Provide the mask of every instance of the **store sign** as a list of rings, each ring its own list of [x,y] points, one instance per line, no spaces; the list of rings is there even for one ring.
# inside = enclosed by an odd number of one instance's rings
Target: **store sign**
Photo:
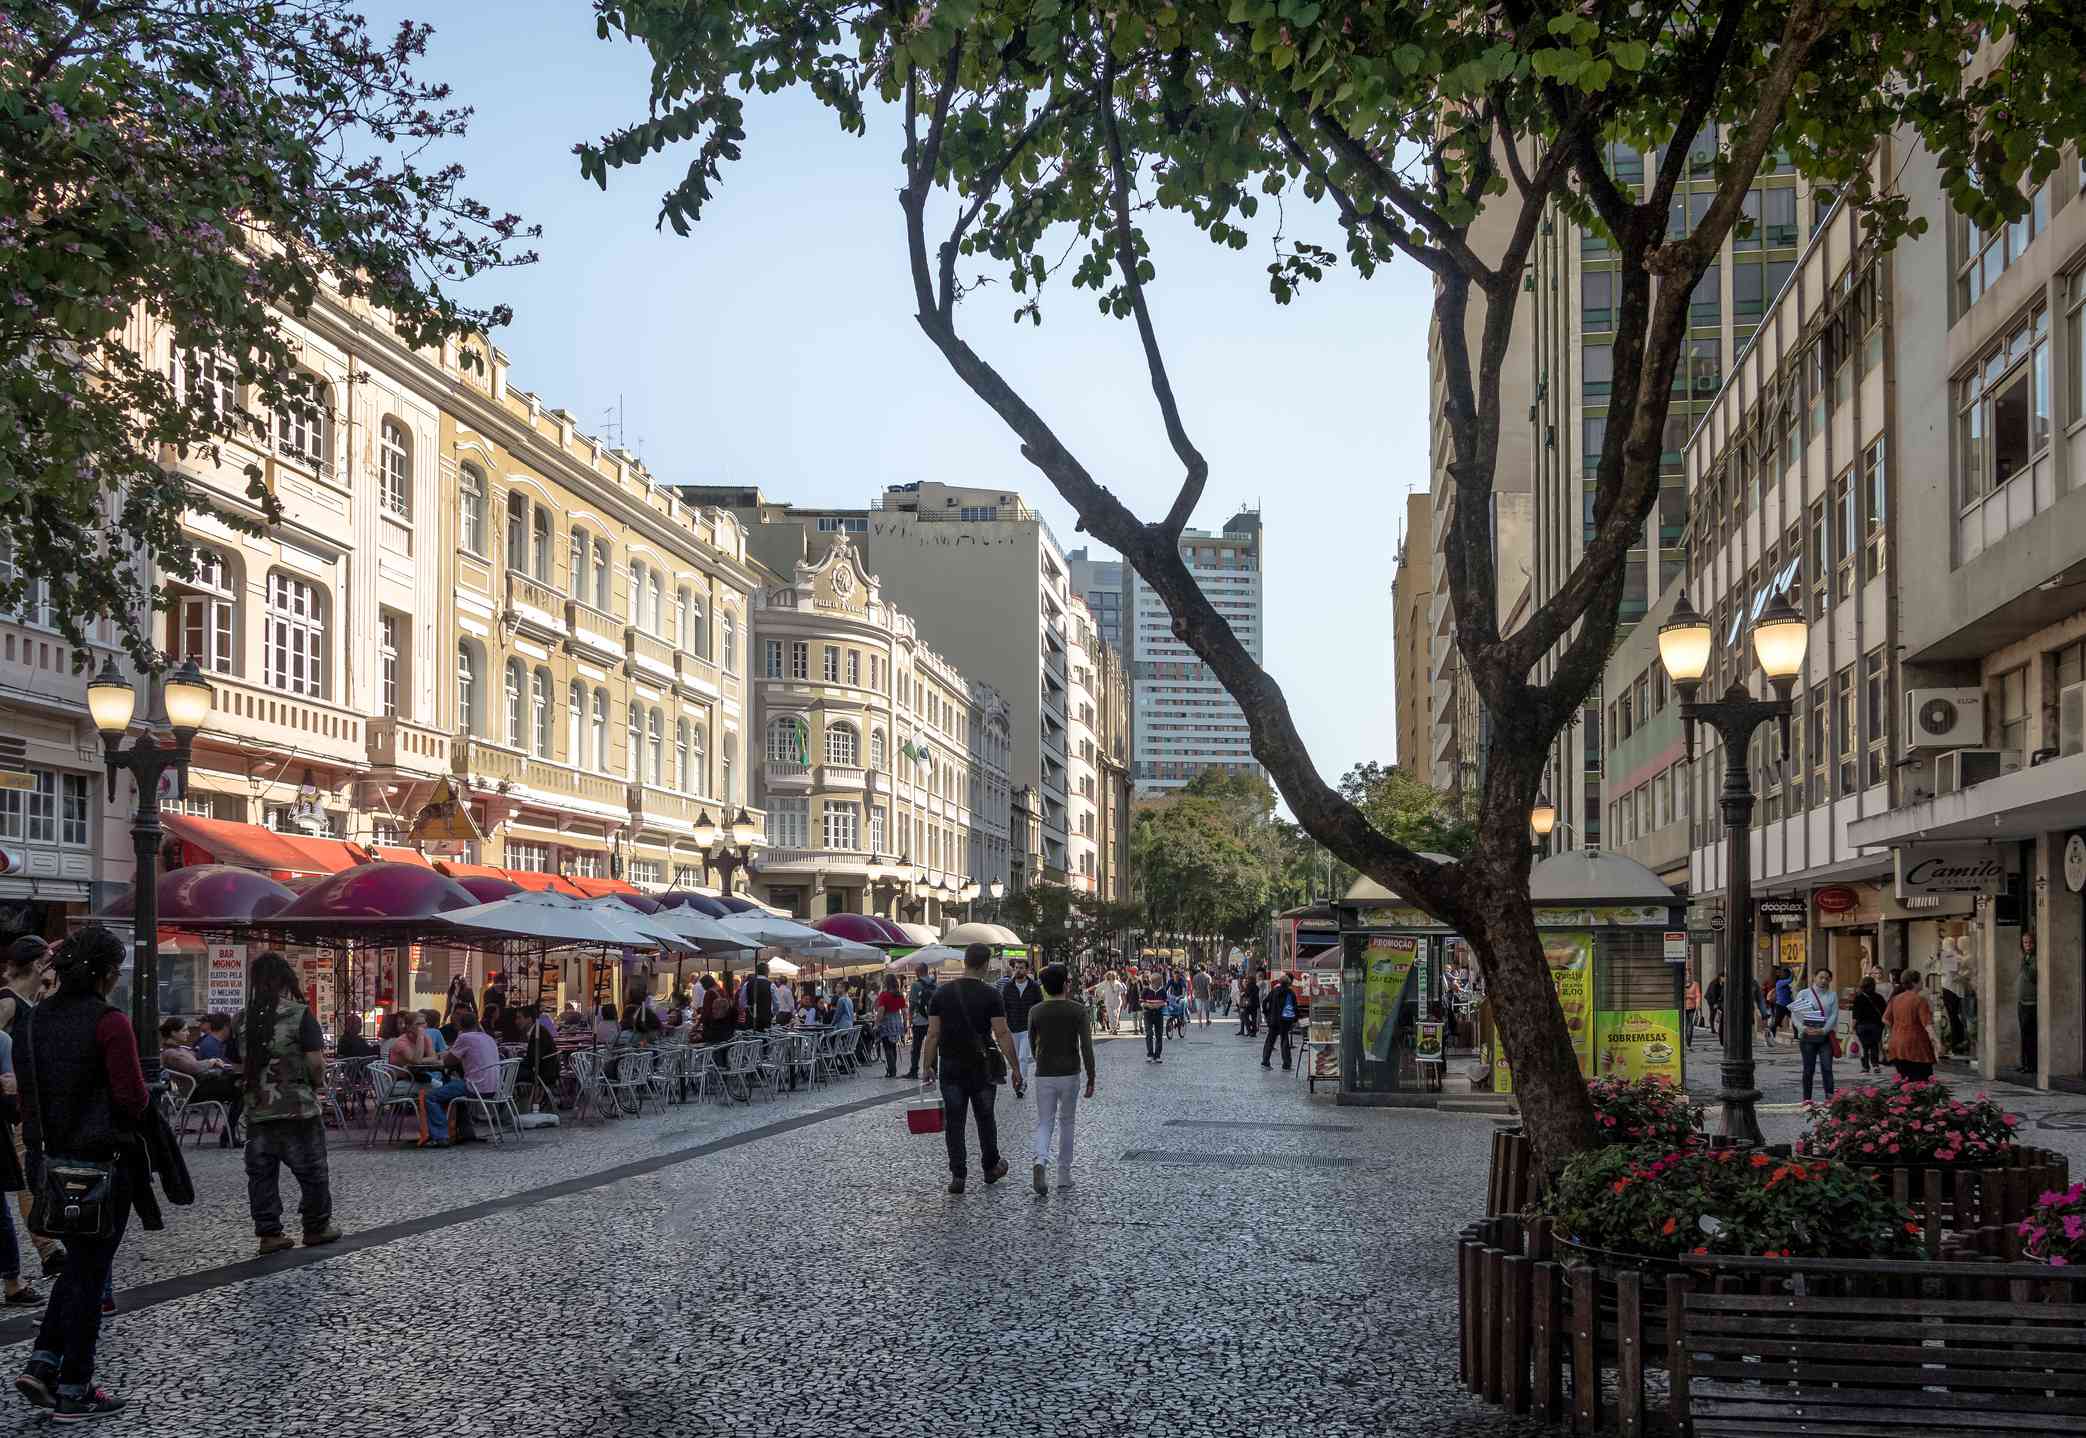
[[[2074,893],[2086,890],[2086,836],[2075,833],[2068,837],[2063,854],[2063,871],[2067,888]]]
[[[1758,902],[1759,912],[1763,920],[1774,927],[1785,928],[1804,927],[1808,920],[1808,908],[1801,899],[1765,899]]]
[[[245,1005],[247,969],[245,945],[214,945],[209,948],[204,1011],[229,1015],[237,1014]]]
[[[1817,890],[1813,896],[1813,903],[1821,913],[1838,914],[1851,912],[1859,906],[1859,896],[1854,889],[1844,886],[1832,886]]]
[[[1920,845],[1893,849],[1897,896],[1900,900],[1923,895],[1964,894],[1996,895],[2003,890],[2007,869],[1997,850],[1992,845],[1947,846]]]
[[[1685,962],[1688,956],[1688,933],[1684,931],[1665,931],[1663,935],[1663,957],[1668,962]]]

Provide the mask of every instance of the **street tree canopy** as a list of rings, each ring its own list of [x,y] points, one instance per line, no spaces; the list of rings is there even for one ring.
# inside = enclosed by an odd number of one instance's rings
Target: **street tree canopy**
[[[694,155],[663,198],[660,222],[682,232],[707,213],[746,139],[744,93],[806,89],[849,131],[890,133],[918,325],[957,378],[1006,423],[1025,457],[1077,511],[1082,529],[1120,552],[1170,608],[1175,630],[1242,705],[1258,757],[1303,827],[1335,854],[1463,932],[1483,964],[1532,1138],[1549,1164],[1592,1141],[1593,1118],[1526,903],[1527,818],[1551,741],[1592,693],[1616,634],[1626,560],[1658,495],[1661,436],[1693,288],[1740,217],[1746,189],[1775,154],[1864,211],[1868,243],[1887,245],[1911,228],[1877,147],[1907,133],[1935,152],[1953,204],[1988,228],[2026,207],[2022,186],[2051,173],[2086,114],[2086,59],[2073,0],[1716,0],[1696,6],[1392,0],[902,0],[880,5],[764,0],[595,0],[600,33],[643,42],[654,63],[646,115],[578,152],[581,171],[597,180],[683,142]],[[1432,280],[1453,502],[1444,559],[1463,660],[1487,713],[1475,845],[1453,866],[1421,860],[1317,772],[1280,690],[1198,586],[1177,549],[1212,467],[1185,424],[1147,292],[1164,270],[1145,222],[1156,208],[1184,217],[1215,245],[1242,250],[1256,234],[1273,246],[1266,283],[1282,302],[1341,262],[1367,276],[1394,259],[1424,267]],[[1511,635],[1500,632],[1489,519],[1504,414],[1500,382],[1524,276],[1540,226],[1563,216],[1604,231],[1618,263],[1612,395],[1588,539],[1572,571]],[[1066,273],[1108,313],[1128,320],[1182,478],[1164,515],[1135,515],[978,346],[969,300],[987,280],[1012,287],[1019,319],[1040,320],[1042,295]],[[1714,150],[1715,197],[1690,230],[1668,233],[1669,202],[1699,140]],[[1329,209],[1343,232],[1345,256],[1284,237],[1284,211],[1305,203]],[[1617,174],[1616,143],[1660,156],[1640,177]],[[1495,236],[1473,243],[1480,209],[1502,216]]]
[[[211,513],[250,533],[280,513],[258,470],[249,470],[245,502],[219,503],[163,462],[165,454],[212,454],[229,434],[264,441],[283,420],[310,420],[330,398],[301,366],[279,316],[308,311],[324,284],[380,307],[411,345],[505,321],[505,310],[464,307],[447,286],[486,268],[532,258],[509,248],[523,227],[460,193],[461,170],[418,163],[427,146],[463,133],[470,111],[450,104],[448,87],[414,78],[430,30],[414,22],[377,37],[343,0],[23,0],[0,16],[0,506],[0,539],[12,564],[0,574],[0,607],[17,608],[40,587],[52,622],[77,646],[94,620],[107,615],[139,662],[155,666],[146,560],[184,579],[195,576],[195,553],[179,527],[184,514]],[[149,330],[172,335],[172,367],[143,343]]]

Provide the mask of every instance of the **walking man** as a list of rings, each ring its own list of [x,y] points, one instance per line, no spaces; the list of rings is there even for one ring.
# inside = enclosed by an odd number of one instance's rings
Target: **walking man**
[[[1163,1050],[1165,1038],[1165,1018],[1166,994],[1156,971],[1142,977],[1138,997],[1143,1019],[1147,1051],[1147,1062],[1156,1064],[1163,1062]]]
[[[1705,1002],[1708,1013],[1708,1023],[1712,1037],[1720,1037],[1722,1030],[1722,1014],[1724,998],[1724,981],[1721,973],[1713,976],[1705,994]]]
[[[958,1195],[965,1191],[967,1170],[965,1135],[966,1116],[975,1117],[983,1173],[988,1186],[1007,1175],[1008,1166],[1000,1154],[994,1106],[996,1081],[986,1045],[995,1044],[1008,1063],[1017,1097],[1024,1091],[1016,1046],[1006,1018],[1004,1001],[997,989],[983,981],[992,957],[990,947],[976,942],[964,950],[964,975],[940,987],[933,1000],[922,1055],[922,1077],[926,1083],[939,1083],[945,1114],[945,1139],[951,1176],[947,1192]]]
[[[1202,1026],[1207,1027],[1211,1025],[1211,978],[1206,968],[1198,966],[1193,973],[1192,983],[1195,1011]]]
[[[931,1006],[938,987],[932,975],[923,968],[918,973],[908,990],[908,1008],[911,1026],[911,1046],[907,1079],[919,1079],[922,1047],[929,1027]]]
[[[261,1256],[291,1248],[297,1242],[283,1231],[278,1169],[288,1165],[300,1189],[300,1215],[305,1246],[317,1246],[337,1241],[342,1234],[333,1221],[326,1142],[316,1092],[324,1083],[324,1040],[316,1018],[300,999],[297,975],[280,952],[267,951],[255,959],[250,973],[250,1001],[233,1027],[232,1063],[244,1062],[246,1144],[245,1161],[250,1207]]]
[[[1284,973],[1276,976],[1263,1003],[1263,1012],[1268,1027],[1261,1064],[1263,1068],[1271,1067],[1271,1059],[1278,1040],[1281,1046],[1283,1071],[1292,1068],[1291,1034],[1298,1016],[1296,997],[1288,975]]]
[[[1043,1000],[1043,991],[1029,974],[1027,960],[1017,957],[1012,963],[1012,974],[1001,986],[1007,1025],[1014,1037],[1018,1055],[1016,1096],[1021,1097],[1032,1058],[1029,1030],[1029,1016],[1031,1009]]]
[[[1244,982],[1238,1011],[1240,1022],[1240,1035],[1250,1038],[1257,1035],[1262,997],[1258,971],[1248,972]]]
[[[1096,1068],[1089,1013],[1084,1005],[1065,997],[1070,975],[1063,965],[1054,964],[1044,967],[1039,978],[1046,997],[1029,1013],[1031,1041],[1036,1067],[1037,1112],[1032,1177],[1036,1193],[1048,1193],[1047,1171],[1054,1134],[1057,1152],[1058,1188],[1069,1189],[1076,1114],[1081,1092],[1081,1065],[1084,1069],[1084,1098],[1091,1099],[1095,1092]]]
[[[768,961],[762,960],[757,963],[755,973],[741,988],[739,999],[742,1009],[742,1022],[756,1031],[767,1031],[773,1022],[775,1010],[775,989],[769,977]]]

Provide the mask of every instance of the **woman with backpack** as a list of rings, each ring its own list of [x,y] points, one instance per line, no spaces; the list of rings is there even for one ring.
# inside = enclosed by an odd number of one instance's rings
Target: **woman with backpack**
[[[907,1030],[907,999],[900,994],[897,975],[888,973],[883,976],[881,991],[875,996],[874,1007],[877,1018],[877,1036],[884,1053],[887,1079],[899,1077],[896,1065],[899,1045]]]

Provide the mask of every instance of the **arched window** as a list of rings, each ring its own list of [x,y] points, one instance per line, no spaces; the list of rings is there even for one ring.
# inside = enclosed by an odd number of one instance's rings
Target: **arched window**
[[[661,633],[662,617],[661,613],[662,583],[660,572],[656,568],[647,571],[646,605],[643,625],[647,632],[656,635]]]
[[[536,758],[550,759],[550,670],[540,669],[529,677],[529,727],[536,736]]]
[[[676,594],[674,621],[674,638],[677,648],[692,653],[692,595],[688,587],[682,586]]]
[[[609,772],[609,750],[608,727],[609,701],[605,690],[597,688],[593,694],[591,726],[592,730],[592,742],[593,768],[603,774]]]
[[[268,575],[266,623],[264,632],[265,682],[271,687],[308,698],[325,698],[327,642],[325,596],[315,584],[276,570]]]
[[[768,730],[767,758],[770,763],[809,765],[809,729],[802,717],[780,716],[771,721]]]
[[[458,708],[457,721],[460,732],[474,735],[483,733],[483,665],[481,655],[473,641],[465,640],[459,642],[457,660]]]
[[[169,576],[170,603],[167,650],[173,659],[193,658],[205,672],[235,673],[239,649],[236,610],[238,587],[233,570],[218,550],[198,546],[195,552],[195,576],[188,581]],[[7,554],[0,571],[12,575],[12,544],[0,546]],[[39,607],[36,594],[30,594],[25,608],[33,612]]]
[[[606,540],[596,539],[594,543],[593,598],[594,607],[605,613],[611,612],[611,596],[613,575],[610,550]]]
[[[708,780],[705,725],[697,723],[692,726],[691,737],[691,757],[692,767],[687,787],[690,793],[700,794],[708,792]]]
[[[553,530],[549,512],[539,505],[534,511],[532,555],[532,572],[535,579],[546,584],[551,583]]]
[[[852,724],[844,722],[829,722],[826,729],[826,762],[835,765],[855,766],[859,761],[859,734]]]
[[[486,555],[487,533],[487,488],[483,472],[475,465],[467,463],[461,466],[459,486],[461,510],[461,542],[464,549],[476,555]]]
[[[643,596],[645,584],[646,566],[642,560],[633,559],[629,565],[630,587],[628,607],[628,621],[630,625],[641,628],[643,624]]]
[[[684,792],[692,791],[691,775],[690,730],[688,722],[683,718],[676,721],[675,740],[674,773],[675,787]]]
[[[410,518],[412,510],[411,442],[404,425],[395,419],[387,417],[380,427],[379,458],[380,501],[387,510],[402,517]]]
[[[527,535],[529,504],[519,492],[510,491],[506,498],[505,543],[505,564],[508,569],[523,573],[527,573]]]
[[[655,787],[664,787],[663,771],[664,767],[664,724],[662,711],[655,707],[649,711],[648,719],[649,761],[647,769],[648,782]]]
[[[737,628],[734,614],[727,609],[722,616],[721,668],[727,673],[736,673],[736,642]]]
[[[735,802],[737,798],[734,775],[734,759],[737,743],[737,735],[727,730],[720,744],[720,783],[717,796],[722,803],[727,804]]]
[[[524,690],[523,667],[518,659],[510,659],[505,666],[504,689],[505,711],[505,736],[507,744],[516,748],[524,748],[527,742],[526,724],[523,697]]]
[[[589,563],[592,550],[588,534],[584,529],[575,526],[571,531],[569,550],[569,593],[582,603],[588,603],[591,591],[589,576]]]
[[[566,762],[574,767],[586,767],[585,737],[587,695],[583,685],[575,680],[568,685]]]
[[[879,728],[871,732],[869,743],[869,768],[883,770],[886,766],[886,741],[884,732]]]
[[[634,701],[628,704],[627,717],[628,768],[629,778],[634,782],[642,782],[643,716],[640,706]]]

